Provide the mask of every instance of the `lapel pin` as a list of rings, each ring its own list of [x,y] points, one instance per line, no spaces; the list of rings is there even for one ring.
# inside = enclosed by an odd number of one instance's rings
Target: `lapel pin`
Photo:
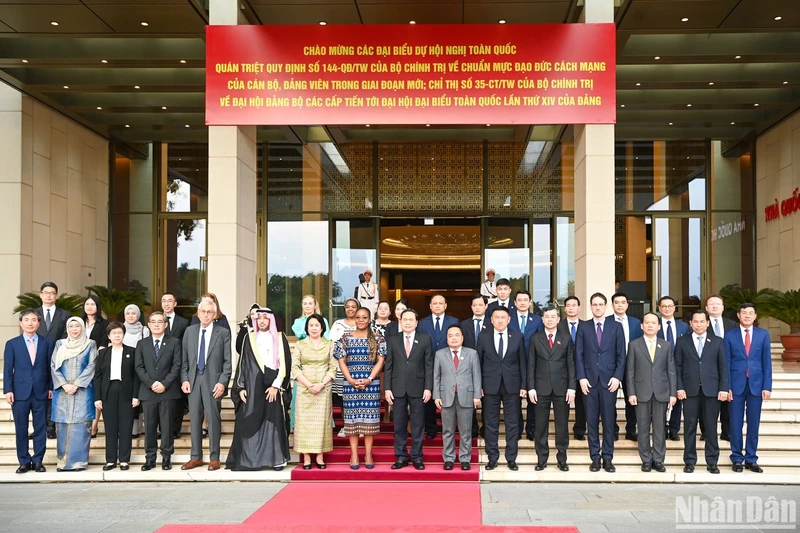
[[[130,358],[130,354],[126,354],[126,358]]]
[[[657,348],[661,348],[663,346],[661,344],[657,344]]]
[[[557,346],[558,345],[561,345],[561,341],[556,341]]]
[[[415,338],[414,344],[418,344],[418,342]]]
[[[711,343],[711,342],[710,338],[707,338],[706,341],[707,343]]]

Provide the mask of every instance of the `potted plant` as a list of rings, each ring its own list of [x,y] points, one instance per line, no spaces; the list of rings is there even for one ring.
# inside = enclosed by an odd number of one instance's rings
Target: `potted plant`
[[[78,316],[83,310],[85,298],[78,295],[72,295],[65,293],[61,293],[57,298],[55,305],[69,312],[71,316]],[[27,292],[17,296],[18,301],[18,305],[13,309],[13,313],[18,313],[25,309],[30,308],[35,309],[42,306],[42,301],[38,292]]]
[[[800,361],[800,290],[788,290],[786,291],[774,291],[766,300],[769,316],[778,320],[788,325],[790,329],[789,334],[780,336],[784,351],[782,358],[783,361],[794,362]]]
[[[144,307],[147,302],[145,297],[142,293],[126,290],[121,290],[94,285],[96,286],[87,286],[86,289],[95,294],[100,301],[103,312],[109,320],[124,320],[124,310],[127,305],[136,304],[144,314]]]
[[[757,323],[765,320],[770,316],[767,302],[770,296],[775,292],[773,289],[766,288],[757,291],[753,289],[746,289],[737,284],[728,285],[719,290],[719,294],[723,299],[725,306],[725,316],[733,320],[738,322],[737,314],[741,304],[748,302],[756,305],[757,311]]]

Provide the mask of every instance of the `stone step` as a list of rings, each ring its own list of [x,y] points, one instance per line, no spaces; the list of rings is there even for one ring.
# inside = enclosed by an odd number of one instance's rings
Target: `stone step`
[[[764,468],[773,467],[800,467],[800,455],[789,455],[784,452],[768,451],[758,450],[758,464]],[[615,450],[613,461],[615,465],[641,466],[641,460],[637,452],[633,450],[627,450],[619,453]],[[537,455],[533,450],[520,448],[516,462],[521,465],[537,465]],[[664,464],[669,468],[670,466],[684,468],[683,453],[675,451],[668,448]],[[568,449],[568,463],[577,467],[584,465],[588,466],[591,462],[588,452],[570,453]],[[729,450],[721,450],[719,463],[720,467],[728,467],[732,464],[729,459]],[[489,461],[485,451],[481,450],[479,454],[480,462],[485,465]],[[549,461],[555,466],[556,460],[556,450],[551,448]],[[705,466],[703,454],[698,454],[698,465]],[[504,456],[502,447],[499,455]]]

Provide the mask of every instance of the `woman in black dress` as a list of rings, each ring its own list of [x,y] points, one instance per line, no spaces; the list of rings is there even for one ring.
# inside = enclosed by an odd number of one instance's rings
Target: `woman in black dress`
[[[106,332],[108,323],[102,316],[102,312],[100,300],[95,295],[89,295],[84,302],[84,307],[81,316],[85,324],[85,334],[88,339],[95,341],[98,350],[108,345],[109,340]],[[95,418],[92,423],[91,434],[91,438],[96,438],[98,430],[98,426],[102,413],[100,409],[96,409]]]

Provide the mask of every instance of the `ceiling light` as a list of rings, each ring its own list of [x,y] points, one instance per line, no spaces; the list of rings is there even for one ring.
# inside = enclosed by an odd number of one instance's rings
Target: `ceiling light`
[[[162,106],[161,108],[162,110],[166,110],[167,108],[166,106]]]
[[[187,124],[186,123],[185,128],[190,128],[190,126],[191,125]]]
[[[410,23],[408,24],[415,25],[416,23],[416,21],[412,20],[408,22]]]
[[[714,82],[708,82],[710,83],[707,85],[712,86],[714,85]]]
[[[783,85],[787,85],[789,83],[788,81],[784,81],[783,84]],[[27,61],[22,60],[25,62]]]
[[[65,89],[69,89],[69,86],[68,85],[64,85],[63,88]]]
[[[102,110],[102,107],[101,106],[97,106],[96,109],[98,110]]]
[[[487,122],[486,127],[491,127],[491,124],[488,124]]]
[[[656,56],[655,55],[654,60],[660,60],[661,58],[660,56]]]
[[[732,122],[729,124],[734,125],[735,125],[735,122]]]
[[[683,17],[682,19],[681,17],[681,22],[688,22],[689,20],[689,18],[687,17]]]
[[[621,108],[625,108],[625,104],[621,104]]]
[[[52,21],[49,23],[53,26],[57,26],[60,24],[56,21]]]
[[[325,21],[321,21],[320,20],[319,25],[323,26],[327,24]]]
[[[180,60],[181,65],[182,64],[185,64],[186,62],[186,60]]]
[[[736,54],[735,59],[741,59],[742,57],[741,55],[737,55]]]
[[[692,107],[692,104],[687,104],[687,107]]]
[[[130,126],[131,125],[127,124],[126,123],[125,128],[130,128]]]
[[[140,86],[136,85],[135,84],[134,89],[140,89]]]
[[[24,59],[22,59],[21,62],[24,63],[28,63],[28,60]]]
[[[782,16],[775,16],[774,19],[775,21],[779,21],[782,20]]]
[[[759,105],[760,104],[756,103],[755,102],[754,107],[758,107]]]
[[[671,126],[674,124],[671,122],[668,124]]]
[[[641,83],[638,82],[634,85],[638,86],[641,86]]]
[[[103,60],[102,58],[101,63],[106,64],[108,63],[108,61],[104,59]]]
[[[146,27],[150,25],[147,22],[143,21],[141,22],[141,26]]]
[[[426,127],[430,127],[430,124],[426,124]]]
[[[506,22],[506,20],[504,19],[500,19],[498,22],[501,24],[505,24]]]

